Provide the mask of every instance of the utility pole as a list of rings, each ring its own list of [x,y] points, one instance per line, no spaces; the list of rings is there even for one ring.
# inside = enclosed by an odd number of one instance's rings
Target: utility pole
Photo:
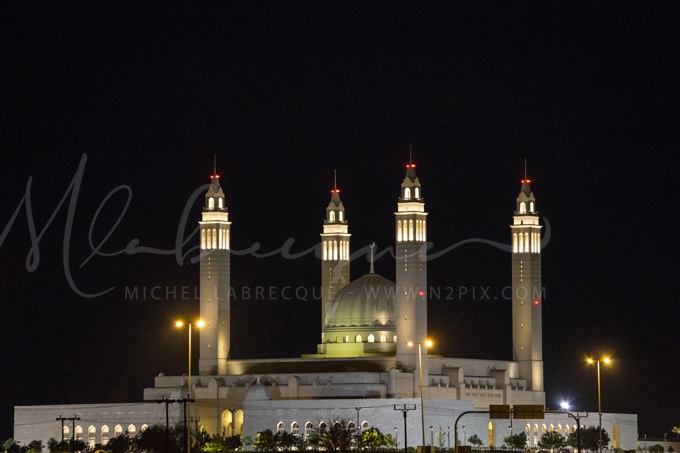
[[[402,411],[403,415],[404,423],[404,453],[408,453],[407,429],[407,412],[411,410],[415,410],[417,405],[410,405],[404,404],[402,405],[394,405],[394,410]]]
[[[55,419],[58,421],[61,421],[61,439],[62,447],[60,448],[63,448],[64,438],[64,421],[67,419],[61,415]]]

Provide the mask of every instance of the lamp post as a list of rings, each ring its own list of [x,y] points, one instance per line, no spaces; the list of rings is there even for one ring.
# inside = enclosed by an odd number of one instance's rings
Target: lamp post
[[[190,415],[191,393],[191,371],[192,329],[192,325],[196,325],[199,329],[204,326],[204,321],[200,320],[193,323],[185,323],[179,319],[175,324],[179,328],[188,325],[188,362],[187,395],[187,416],[186,449],[186,453],[190,453],[191,439],[191,420]]]
[[[597,366],[597,383],[598,405],[598,414],[599,420],[598,424],[599,446],[599,453],[602,453],[603,446],[602,443],[602,421],[601,398],[601,382],[600,367],[600,363],[608,364],[612,361],[609,357],[605,357],[601,359],[596,359],[588,358],[586,363],[592,364],[596,362]]]
[[[396,448],[398,449],[398,428],[396,427],[394,427],[395,437]]]
[[[409,347],[418,346],[419,375],[420,398],[421,402],[421,435],[422,443],[425,444],[425,434],[424,411],[423,384],[422,379],[422,359],[421,344],[419,341],[418,343],[410,341],[406,343]],[[434,343],[428,339],[424,341],[425,348],[431,347]]]

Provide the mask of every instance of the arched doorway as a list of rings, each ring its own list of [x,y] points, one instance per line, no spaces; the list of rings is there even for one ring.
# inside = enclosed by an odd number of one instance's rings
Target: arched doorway
[[[241,436],[243,431],[243,411],[239,409],[234,409],[232,410],[227,410],[223,411],[221,418],[222,436],[227,437],[237,435]]]

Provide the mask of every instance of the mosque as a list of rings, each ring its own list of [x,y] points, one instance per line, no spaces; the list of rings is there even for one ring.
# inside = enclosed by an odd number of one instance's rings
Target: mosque
[[[475,433],[486,446],[502,446],[504,437],[524,431],[534,448],[543,432],[555,430],[566,436],[577,427],[574,419],[563,413],[546,413],[544,419],[495,420],[487,413],[491,405],[545,405],[542,346],[541,227],[530,179],[523,178],[510,226],[512,301],[512,361],[440,357],[427,353],[427,215],[422,186],[414,163],[409,162],[398,192],[395,220],[396,282],[391,281],[375,273],[371,262],[370,273],[350,282],[350,229],[338,188],[332,190],[321,233],[321,337],[315,353],[289,359],[230,360],[230,218],[219,175],[213,174],[205,199],[200,226],[200,318],[205,322],[200,332],[200,353],[198,376],[156,376],[154,386],[144,390],[144,402],[110,405],[23,406],[15,408],[15,438],[23,442],[60,436],[80,438],[90,444],[106,443],[111,436],[135,433],[151,425],[182,421],[182,407],[157,402],[186,398],[189,391],[194,402],[188,404],[192,430],[255,437],[261,430],[284,431],[306,437],[313,428],[343,419],[360,430],[375,427],[396,437],[400,448],[417,445],[454,446],[454,423],[464,411],[478,411],[461,416],[457,434],[462,443]],[[612,436],[611,448],[634,449],[637,443],[637,416],[633,414],[603,414],[603,427]],[[63,414],[74,414],[65,424]]]

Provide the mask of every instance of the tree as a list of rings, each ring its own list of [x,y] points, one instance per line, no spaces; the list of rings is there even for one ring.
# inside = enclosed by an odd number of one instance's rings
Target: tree
[[[133,442],[138,449],[150,453],[166,453],[168,443],[169,445],[169,453],[179,453],[183,451],[184,443],[184,434],[179,432],[174,428],[170,428],[167,432],[165,427],[160,425],[153,425],[140,433],[134,438]]]
[[[315,429],[310,433],[309,440],[310,444],[318,448],[327,450],[333,452],[345,453],[351,449],[354,438],[354,428],[350,427],[345,420],[341,419],[333,424],[329,429],[323,422],[320,427]]]
[[[586,428],[582,426],[580,431],[581,441],[581,447],[586,450],[595,451],[599,450],[599,434],[597,425]],[[578,443],[577,440],[578,433],[575,429],[569,435],[567,439],[567,445],[576,448]],[[609,436],[605,429],[602,429],[602,448],[605,449],[608,447],[610,440]]]
[[[12,438],[8,438],[3,444],[3,451],[7,453],[20,453],[20,444]]]
[[[665,450],[663,446],[659,444],[656,444],[649,447],[648,450],[651,453],[664,453]]]
[[[40,440],[33,440],[26,446],[21,448],[21,453],[42,453],[43,445],[42,441]]]
[[[551,450],[558,449],[566,444],[566,439],[557,431],[552,430],[544,433],[542,435],[538,442],[538,446],[545,449]]]
[[[51,452],[55,452],[59,451],[58,448],[60,442],[56,439],[52,437],[52,438],[49,439],[47,443],[48,450]]]
[[[671,429],[671,433],[672,432],[677,434],[677,438],[680,439],[680,426],[675,426]]]
[[[275,442],[274,435],[270,429],[266,429],[266,430],[259,432],[256,437],[254,443],[254,449],[257,451],[273,451],[276,447]]]
[[[285,430],[277,432],[274,436],[274,441],[276,449],[279,450],[290,451],[295,445],[295,436]]]
[[[523,450],[527,444],[527,437],[525,431],[517,434],[508,436],[504,438],[504,445],[510,448],[521,449]]]
[[[469,437],[468,441],[471,445],[475,446],[479,446],[483,444],[482,440],[475,434],[473,434],[473,435]]]
[[[360,449],[366,449],[371,451],[375,451],[380,448],[389,445],[386,437],[378,428],[372,427],[358,434],[358,444]]]
[[[110,453],[127,453],[133,450],[133,444],[132,439],[128,436],[124,435],[120,435],[114,437],[110,439],[106,445],[106,450]]]

